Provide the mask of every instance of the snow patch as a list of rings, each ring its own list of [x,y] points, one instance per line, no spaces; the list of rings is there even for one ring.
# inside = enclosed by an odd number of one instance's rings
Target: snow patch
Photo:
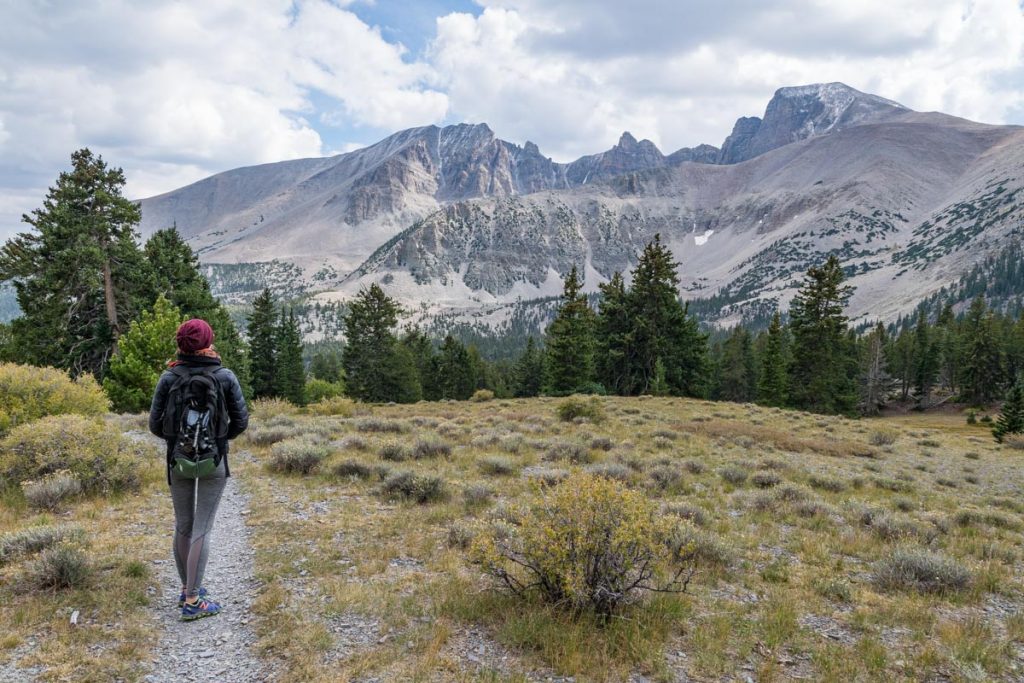
[[[694,235],[694,241],[697,246],[702,246],[707,243],[710,237],[714,234],[714,230],[708,228],[703,235]]]

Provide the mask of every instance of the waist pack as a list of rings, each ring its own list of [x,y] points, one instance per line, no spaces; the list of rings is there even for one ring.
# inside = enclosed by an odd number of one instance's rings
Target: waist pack
[[[210,475],[220,463],[222,457],[216,442],[227,433],[227,422],[224,418],[224,402],[219,382],[213,375],[217,368],[208,366],[197,368],[177,366],[171,370],[177,376],[168,393],[168,408],[165,414],[165,423],[170,422],[167,432],[176,434],[168,465],[181,477],[195,479],[203,478]]]

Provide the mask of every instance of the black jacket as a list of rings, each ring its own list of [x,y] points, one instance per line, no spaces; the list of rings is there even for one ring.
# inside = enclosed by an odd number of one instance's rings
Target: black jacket
[[[224,459],[226,475],[230,476],[227,460],[228,440],[233,439],[245,431],[248,425],[249,415],[239,381],[231,370],[221,366],[220,360],[210,357],[179,354],[178,359],[186,367],[217,366],[213,374],[221,388],[229,421],[228,430],[225,438],[217,440],[218,451]],[[153,398],[149,418],[149,429],[152,434],[165,440],[167,444],[168,480],[170,482],[170,463],[176,434],[164,434],[163,429],[163,421],[169,390],[177,377],[169,370],[161,374]]]

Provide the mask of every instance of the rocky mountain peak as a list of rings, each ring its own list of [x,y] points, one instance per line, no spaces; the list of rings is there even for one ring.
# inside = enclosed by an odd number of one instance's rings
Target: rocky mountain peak
[[[723,144],[717,163],[729,164],[741,162],[787,144],[858,124],[884,121],[911,111],[898,103],[873,95],[863,93],[842,83],[835,82],[779,88],[768,104],[763,118],[745,117],[738,119],[731,134]]]

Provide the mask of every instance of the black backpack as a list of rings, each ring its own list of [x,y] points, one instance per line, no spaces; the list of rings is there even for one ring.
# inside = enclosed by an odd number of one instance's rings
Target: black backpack
[[[174,434],[173,443],[168,464],[182,476],[190,478],[200,478],[206,476],[218,466],[222,456],[217,446],[217,441],[226,437],[228,427],[224,399],[220,384],[214,375],[219,368],[211,366],[191,367],[178,365],[170,370],[176,377],[169,390],[163,425],[164,434]]]

